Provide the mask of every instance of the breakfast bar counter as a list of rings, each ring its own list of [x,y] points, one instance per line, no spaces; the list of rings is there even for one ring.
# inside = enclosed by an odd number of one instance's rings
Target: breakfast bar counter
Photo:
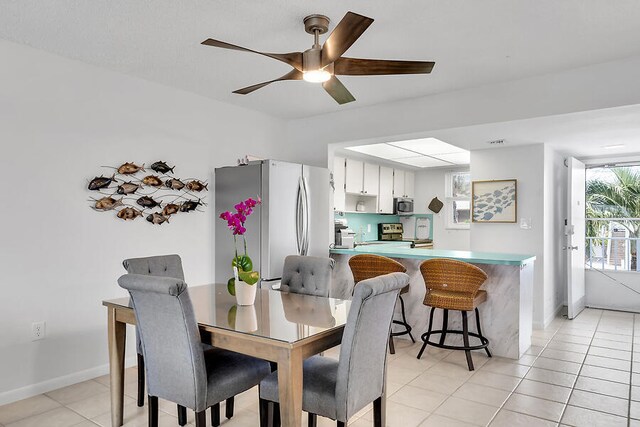
[[[525,353],[531,344],[533,301],[533,266],[536,256],[511,254],[413,248],[407,243],[396,243],[359,245],[352,249],[333,249],[329,252],[336,263],[333,274],[332,296],[338,298],[349,298],[353,292],[354,281],[348,263],[350,257],[359,254],[374,254],[393,258],[405,266],[411,279],[409,292],[403,295],[408,322],[412,327],[414,336],[418,341],[421,334],[427,330],[429,308],[423,305],[426,289],[419,267],[424,260],[438,258],[454,259],[470,263],[480,268],[487,274],[488,278],[481,288],[487,291],[488,299],[479,307],[484,334],[490,341],[489,348],[495,356],[517,359]],[[452,312],[448,322],[452,328],[461,329],[461,319]],[[434,329],[439,329],[442,320],[442,310],[436,310]],[[461,337],[451,337],[452,341],[456,339]]]

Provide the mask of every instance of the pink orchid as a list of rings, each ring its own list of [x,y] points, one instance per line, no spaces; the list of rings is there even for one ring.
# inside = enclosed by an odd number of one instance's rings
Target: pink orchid
[[[227,211],[220,214],[220,218],[227,221],[227,225],[234,236],[239,235],[243,235],[246,231],[244,225],[247,219],[253,212],[254,207],[261,203],[261,198],[257,196],[257,200],[250,198],[235,205],[236,213],[232,213]]]

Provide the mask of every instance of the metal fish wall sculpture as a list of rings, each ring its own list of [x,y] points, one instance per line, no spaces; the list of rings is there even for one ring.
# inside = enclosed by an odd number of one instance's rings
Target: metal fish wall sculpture
[[[154,161],[147,167],[158,175],[150,175],[146,172],[145,163],[126,162],[114,167],[110,166],[102,166],[115,171],[110,177],[103,174],[96,176],[87,183],[87,188],[91,194],[99,194],[99,197],[89,197],[90,208],[98,212],[115,212],[116,217],[124,221],[132,221],[140,217],[145,218],[149,224],[156,225],[169,224],[169,220],[172,216],[197,211],[203,211],[202,207],[207,206],[201,193],[208,190],[208,182],[195,178],[181,179],[173,175],[175,166],[170,166],[166,161]],[[150,211],[153,209],[161,209],[161,211]]]

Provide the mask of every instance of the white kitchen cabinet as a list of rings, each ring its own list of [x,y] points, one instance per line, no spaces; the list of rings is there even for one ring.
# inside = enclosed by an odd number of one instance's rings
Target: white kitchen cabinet
[[[365,195],[374,196],[378,194],[379,186],[379,166],[374,164],[364,163],[363,170],[363,191]]]
[[[378,207],[378,213],[393,213],[393,169],[385,166],[380,166],[379,177]]]
[[[345,191],[348,193],[356,193],[361,194],[363,191],[364,167],[364,162],[350,159],[346,159],[345,178]]]
[[[345,178],[346,187],[345,185],[346,193],[353,194],[360,194],[368,196],[376,196],[378,192],[379,180],[379,165],[371,164],[356,160],[346,159]]]
[[[405,181],[404,189],[405,197],[412,198],[416,197],[415,196],[415,190],[414,192],[415,184],[415,176],[414,172],[405,171],[405,178],[404,183]]]
[[[394,197],[405,197],[414,198],[415,176],[413,172],[396,169],[394,171],[393,191]]]
[[[404,190],[405,172],[404,170],[394,169],[393,190],[393,196],[397,198],[398,197],[404,197]]]
[[[345,188],[345,158],[341,157],[334,157],[333,167],[334,193],[334,210],[339,212],[345,211],[345,195],[346,197]]]

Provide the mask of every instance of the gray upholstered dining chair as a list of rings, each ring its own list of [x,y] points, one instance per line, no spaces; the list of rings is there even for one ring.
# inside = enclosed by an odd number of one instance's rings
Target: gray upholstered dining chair
[[[172,255],[166,255],[138,258],[127,259],[123,261],[123,266],[128,273],[164,277],[170,277],[185,280],[181,259],[179,255],[174,254]],[[144,406],[145,377],[144,360],[141,343],[137,328],[136,329],[136,343],[138,370],[138,379],[137,402],[138,407]],[[179,407],[179,418],[181,418],[181,411]]]
[[[309,413],[309,426],[316,427],[317,414],[336,420],[338,427],[344,427],[352,416],[370,403],[374,402],[374,426],[381,426],[381,409],[384,386],[384,373],[387,354],[386,350],[396,300],[401,289],[409,283],[409,276],[404,273],[392,273],[360,282],[355,290],[342,339],[339,360],[318,356],[314,356],[304,361],[303,370],[303,410]],[[278,390],[277,373],[272,373],[260,383],[260,425],[265,427],[271,420],[278,424],[278,417],[269,418],[278,412]]]
[[[205,352],[201,343],[201,338],[186,283],[181,279],[134,274],[126,274],[118,279],[119,285],[130,293],[143,350],[147,377],[149,416],[149,427],[158,427],[158,397],[196,411],[196,427],[204,427],[206,423],[206,409],[255,386],[271,371],[268,362],[238,353],[215,348]]]
[[[127,259],[123,261],[123,266],[128,273],[161,277],[169,277],[184,280],[184,273],[181,259],[179,255],[175,254]],[[140,408],[144,405],[145,375],[144,359],[140,337],[136,327],[136,339],[137,361],[138,365],[137,404]],[[226,402],[225,409],[225,417],[232,418],[234,410],[234,397],[230,397]],[[187,422],[186,408],[178,405],[178,417],[179,425],[184,426]],[[220,410],[219,405],[212,407],[212,419],[220,419]],[[213,348],[206,344],[203,344],[205,350]]]
[[[285,258],[280,289],[283,292],[287,292],[318,296],[328,297],[330,292],[331,274],[335,263],[334,259],[322,257],[290,255]]]

